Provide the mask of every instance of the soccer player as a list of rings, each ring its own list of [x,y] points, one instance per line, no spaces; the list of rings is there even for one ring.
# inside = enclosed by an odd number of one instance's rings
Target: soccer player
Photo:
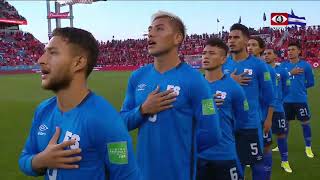
[[[205,71],[205,77],[208,81],[210,85],[212,93],[216,98],[220,120],[220,124],[222,133],[222,137],[218,144],[213,146],[199,154],[197,175],[197,179],[202,180],[210,180],[214,179],[225,180],[236,180],[243,176],[242,169],[241,167],[237,167],[238,156],[237,155],[235,141],[235,132],[240,130],[245,131],[248,121],[248,112],[249,108],[243,88],[229,76],[225,75],[222,71],[222,65],[226,59],[228,50],[228,46],[220,39],[209,39],[207,42],[202,54],[202,67]]]
[[[65,27],[67,28],[58,28],[53,31],[53,36],[45,49],[45,52],[38,61],[41,69],[41,84],[42,88],[53,91],[56,95],[40,104],[36,109],[31,129],[24,148],[19,159],[19,164],[20,168],[26,175],[33,176],[43,176],[47,179],[54,180],[72,179],[95,180],[104,180],[107,178],[114,180],[136,180],[141,178],[134,155],[131,140],[128,132],[120,116],[114,108],[103,98],[88,89],[87,84],[87,79],[97,61],[98,53],[99,52],[97,42],[91,33],[81,29]]]
[[[304,60],[299,58],[299,54],[301,53],[301,49],[300,44],[295,42],[291,42],[288,46],[288,57],[289,61],[281,63],[281,66],[286,69],[289,73],[290,77],[289,89],[288,93],[284,98],[284,108],[287,121],[293,120],[297,117],[298,120],[301,121],[305,143],[305,152],[308,157],[313,159],[314,155],[311,148],[311,135],[310,120],[311,116],[308,104],[307,97],[307,89],[314,86],[314,77],[311,65]]]
[[[271,177],[272,163],[272,153],[271,148],[272,138],[272,134],[270,130],[272,125],[272,121],[274,109],[272,105],[273,104],[268,105],[263,102],[261,102],[262,118],[262,127],[264,127],[264,132],[263,136],[264,142],[264,163],[265,179],[270,179]],[[254,56],[258,58],[263,61],[265,60],[261,59],[261,57],[264,51],[265,47],[265,43],[263,39],[261,37],[257,36],[251,36],[249,39],[247,49],[249,54]],[[267,64],[268,72],[269,70],[273,86],[273,90],[275,93],[276,85],[276,75],[275,71],[271,65]]]
[[[145,66],[132,73],[128,83],[126,95],[120,115],[121,114],[129,130],[138,129],[137,149],[138,163],[145,180],[190,180],[195,178],[196,162],[196,155],[197,149],[200,151],[217,143],[221,135],[219,121],[214,102],[208,83],[199,71],[193,69],[185,63],[181,62],[178,56],[178,49],[185,37],[185,26],[179,17],[167,12],[159,11],[152,16],[151,24],[148,29],[148,51],[154,58],[154,63]]]
[[[275,69],[276,75],[276,85],[275,96],[274,107],[275,109],[273,114],[272,127],[272,133],[277,135],[277,145],[278,143],[281,159],[281,167],[287,172],[292,174],[292,170],[289,164],[288,157],[288,147],[287,143],[286,134],[288,127],[288,123],[286,119],[285,120],[285,115],[283,105],[283,97],[287,92],[287,87],[286,85],[289,80],[288,72],[283,68],[276,64],[277,55],[274,49],[268,48],[264,51],[263,57],[265,61]]]
[[[238,148],[238,152],[240,160],[243,165],[249,165],[253,168],[252,175],[254,180],[260,180],[265,178],[264,168],[264,164],[262,160],[263,139],[263,135],[261,123],[262,119],[263,119],[261,109],[261,102],[268,106],[272,103],[273,95],[273,88],[269,71],[265,63],[259,59],[253,56],[248,54],[246,50],[249,38],[249,31],[247,27],[241,24],[235,24],[231,26],[228,41],[229,48],[231,53],[223,67],[225,73],[230,73],[230,76],[240,84],[243,88],[247,97],[249,106],[249,120],[251,123],[241,135],[236,136],[236,143]],[[246,144],[248,148],[244,149],[238,147],[238,144]],[[270,127],[265,126],[263,131],[268,132]]]

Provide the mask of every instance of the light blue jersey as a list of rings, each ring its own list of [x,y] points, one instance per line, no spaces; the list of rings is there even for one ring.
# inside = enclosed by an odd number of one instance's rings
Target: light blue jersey
[[[61,131],[58,143],[72,139],[76,140],[75,144],[70,146],[68,149],[72,149],[81,148],[81,153],[79,154],[82,158],[80,162],[76,163],[80,167],[77,169],[48,169],[44,175],[46,180],[65,180],[69,179],[88,180],[104,180],[108,178],[112,180],[141,180],[140,175],[134,155],[131,139],[125,126],[120,116],[112,106],[107,101],[91,92],[90,92],[82,102],[74,108],[66,112],[60,111],[57,104],[57,98],[55,97],[45,101],[39,105],[35,113],[30,133],[19,160],[20,169],[26,174],[32,176],[38,176],[43,174],[37,174],[32,168],[31,162],[34,156],[44,150],[55,132],[55,127],[60,127]]]
[[[132,73],[128,83],[127,93],[122,107],[121,114],[129,130],[138,128],[137,147],[138,164],[141,169],[144,180],[190,180],[195,178],[197,143],[200,151],[217,143],[221,136],[218,115],[209,86],[201,73],[193,69],[185,63],[180,63],[179,65],[163,73],[159,73],[152,64],[143,67]],[[151,116],[142,116],[140,110],[141,105],[147,98],[150,93],[156,89],[157,84],[162,92],[172,88],[177,95],[176,100],[173,104],[173,108],[168,109]]]
[[[227,75],[224,75],[221,79],[213,82],[209,83],[213,95],[220,93],[221,95],[219,98],[223,99],[224,101],[222,105],[218,107],[218,109],[220,120],[220,124],[222,133],[222,137],[218,144],[200,153],[199,156],[201,159],[210,160],[234,160],[238,159],[236,150],[235,139],[235,132],[240,129],[243,129],[247,127],[248,119],[248,112],[249,108],[248,103],[246,99],[244,91],[240,85]]]
[[[285,69],[289,72],[294,68],[298,67],[303,69],[304,71],[303,73],[296,75],[290,75],[289,79],[291,80],[286,84],[290,87],[289,88],[288,94],[284,97],[284,102],[287,103],[307,103],[307,88],[313,87],[314,85],[314,77],[311,65],[305,61],[303,60],[299,60],[298,62],[294,64],[289,61],[283,62],[280,66]]]

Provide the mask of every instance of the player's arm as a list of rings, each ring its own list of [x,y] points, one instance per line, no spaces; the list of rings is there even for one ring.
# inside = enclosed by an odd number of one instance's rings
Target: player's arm
[[[89,132],[92,139],[93,139],[94,145],[101,153],[103,157],[110,180],[141,180],[140,174],[134,154],[131,138],[126,128],[121,119],[120,115],[113,109],[108,109],[107,114],[100,112],[106,116],[99,116],[100,120],[96,120],[90,128],[89,126]],[[101,119],[100,117],[104,117],[107,119]]]
[[[276,74],[274,70],[272,68],[269,72],[271,77],[272,87],[271,91],[273,92],[272,100],[268,108],[267,115],[267,116],[264,122],[264,133],[268,133],[272,125],[272,120],[275,104],[276,99],[275,98],[275,93],[277,88],[276,87]]]
[[[21,171],[25,174],[29,176],[39,176],[44,175],[46,169],[42,169],[34,170],[32,167],[32,160],[34,157],[38,152],[36,148],[34,133],[36,132],[36,125],[35,118],[34,118],[31,129],[29,133],[29,135],[22,151],[19,158],[19,167]]]
[[[19,167],[21,171],[25,174],[29,176],[41,176],[45,174],[46,169],[42,169],[34,170],[32,167],[32,160],[37,153],[35,146],[34,140],[33,140],[34,138],[32,134],[32,132],[34,132],[33,127],[32,127],[29,135],[26,142],[24,147],[20,155],[19,160]]]
[[[137,128],[146,121],[147,117],[142,115],[141,110],[141,105],[137,105],[135,102],[135,89],[133,85],[133,80],[134,82],[133,74],[129,79],[126,93],[124,102],[123,103],[120,113],[121,116],[127,127],[127,128],[129,131]]]
[[[314,76],[311,65],[308,63],[306,63],[305,72],[304,70],[305,74],[306,80],[305,84],[306,88],[309,88],[314,86]]]
[[[261,96],[260,98],[265,105],[269,107],[272,106],[272,102],[274,101],[274,93],[272,81],[271,76],[266,64],[264,63],[260,63],[258,64],[257,65],[257,77],[259,85],[260,95]]]
[[[254,119],[250,118],[248,118],[249,105],[245,95],[245,93],[243,89],[240,85],[236,84],[235,83],[235,87],[232,90],[231,98],[232,108],[235,119],[235,131],[241,130],[248,128],[256,128],[256,123]]]
[[[218,143],[219,139],[221,138],[221,134],[219,118],[218,114],[211,92],[210,88],[208,84],[204,78],[199,81],[195,81],[191,86],[191,92],[190,92],[192,104],[195,113],[194,115],[198,124],[197,135],[197,140],[198,152],[202,151]]]
[[[290,80],[289,76],[288,71],[283,68],[280,69],[280,74],[282,85],[282,99],[287,95],[289,91],[289,87],[291,83]]]
[[[250,107],[246,98],[245,92],[241,86],[236,83],[234,84],[237,85],[233,87],[231,93],[230,92],[232,109],[235,120],[234,126],[235,130],[235,140],[237,152],[239,158],[241,163],[248,164],[253,163],[248,160],[248,155],[250,158],[254,154],[259,152],[256,151],[259,143],[259,134],[257,124],[257,119],[251,118],[249,113]]]

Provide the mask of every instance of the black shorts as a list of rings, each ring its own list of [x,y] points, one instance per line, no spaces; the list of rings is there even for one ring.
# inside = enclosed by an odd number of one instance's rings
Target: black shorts
[[[197,162],[197,180],[240,180],[238,173],[238,170],[236,160],[206,160],[199,158]]]
[[[287,122],[288,121],[297,119],[301,121],[306,121],[310,120],[311,114],[310,116],[310,111],[307,103],[284,103],[284,108]]]
[[[285,118],[285,113],[283,112],[275,112],[273,113],[272,126],[272,133],[275,134],[285,134],[288,130],[288,122]]]
[[[240,160],[241,164],[246,165],[253,165],[256,163],[261,161],[263,156],[263,150],[262,152],[263,146],[262,147],[263,140],[261,128],[257,129],[243,129],[239,130],[235,133],[236,145],[237,153]]]
[[[263,135],[264,147],[272,144],[272,130],[270,129],[271,130],[267,133],[265,134],[263,131]]]

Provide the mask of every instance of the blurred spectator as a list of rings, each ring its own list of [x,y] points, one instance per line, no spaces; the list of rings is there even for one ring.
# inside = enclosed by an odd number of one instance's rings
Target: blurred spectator
[[[309,63],[319,62],[320,56],[320,26],[314,26],[312,27],[300,28],[294,27],[282,29],[275,29],[267,27],[261,28],[257,30],[250,28],[250,33],[253,35],[260,35],[268,38],[267,43],[267,47],[274,47],[280,57],[279,62],[287,58],[287,47],[290,41],[297,40],[302,44],[302,57],[306,59]],[[42,54],[44,51],[44,45],[36,39],[30,33],[26,33],[19,31],[0,31],[0,54],[3,58],[0,58],[0,66],[32,65],[36,64],[37,60]],[[104,41],[99,42],[100,52],[98,59],[98,66],[139,66],[154,62],[153,59],[148,53],[146,39],[135,39],[117,40],[113,39],[113,40],[104,42]],[[207,39],[211,37],[220,37],[227,42],[228,32],[224,31],[218,35],[216,34],[192,34],[187,36],[180,48],[180,52],[179,57],[182,58],[188,55],[196,55],[201,54]]]

